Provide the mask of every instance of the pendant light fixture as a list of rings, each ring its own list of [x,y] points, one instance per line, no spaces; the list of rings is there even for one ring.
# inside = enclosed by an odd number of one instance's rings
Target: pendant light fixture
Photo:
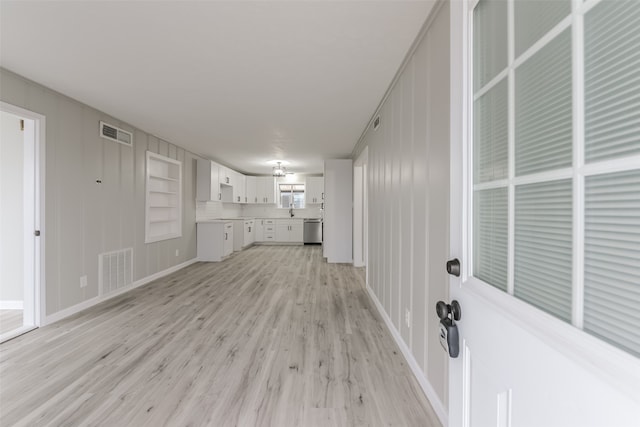
[[[274,177],[283,177],[287,174],[286,169],[285,167],[281,165],[281,162],[277,162],[277,166],[274,166],[273,169],[273,173],[272,173]]]

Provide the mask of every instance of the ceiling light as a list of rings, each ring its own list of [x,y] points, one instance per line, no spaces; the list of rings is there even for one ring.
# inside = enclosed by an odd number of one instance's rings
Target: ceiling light
[[[287,172],[285,167],[281,165],[281,162],[277,162],[277,166],[274,166],[273,169],[273,176],[276,177],[282,177],[286,176]]]

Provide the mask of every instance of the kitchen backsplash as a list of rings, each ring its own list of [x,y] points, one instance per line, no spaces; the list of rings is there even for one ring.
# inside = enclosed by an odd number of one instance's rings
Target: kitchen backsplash
[[[196,202],[196,221],[224,218],[248,217],[263,218],[290,218],[289,211],[285,209],[276,208],[275,206],[255,205],[243,205],[212,201],[208,202]],[[318,218],[322,217],[322,212],[319,205],[318,206],[310,207],[303,209],[294,209],[294,218]]]

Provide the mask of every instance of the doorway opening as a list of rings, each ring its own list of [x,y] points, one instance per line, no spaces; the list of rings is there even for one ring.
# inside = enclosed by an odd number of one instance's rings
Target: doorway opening
[[[44,260],[41,221],[43,217],[44,141],[44,116],[1,102],[0,107],[0,304],[0,342],[6,341],[38,327],[43,317],[41,312],[44,293],[42,276]]]

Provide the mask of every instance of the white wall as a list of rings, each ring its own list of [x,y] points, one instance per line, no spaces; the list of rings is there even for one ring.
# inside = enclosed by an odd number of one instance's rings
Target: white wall
[[[324,179],[325,201],[323,239],[323,255],[329,263],[353,263],[353,247],[352,242],[353,234],[353,162],[349,159],[327,159],[324,165]]]
[[[22,302],[24,290],[24,242],[24,220],[23,188],[24,140],[23,133],[20,129],[20,118],[11,114],[0,112],[0,251],[0,306],[5,302]]]
[[[369,221],[368,264],[369,286],[393,329],[416,363],[434,408],[442,420],[446,419],[448,399],[448,359],[438,341],[438,319],[434,310],[437,300],[448,300],[448,278],[445,270],[449,241],[449,74],[449,3],[444,1],[428,20],[426,31],[380,109],[381,124],[377,131],[369,128],[354,152],[355,157],[368,146],[368,205]],[[410,312],[409,326],[405,320],[406,311]]]
[[[134,281],[162,271],[196,257],[195,200],[195,155],[175,145],[159,139],[110,116],[3,69],[0,69],[0,100],[46,116],[46,216],[44,220],[46,249],[46,314],[50,315],[98,296],[98,254],[129,247],[134,247]],[[182,161],[184,177],[183,197],[184,203],[182,237],[150,244],[144,244],[144,221],[145,155],[146,149]],[[100,119],[134,133],[134,147],[130,148],[99,137],[98,127]],[[78,287],[82,275],[88,275],[88,287]]]

